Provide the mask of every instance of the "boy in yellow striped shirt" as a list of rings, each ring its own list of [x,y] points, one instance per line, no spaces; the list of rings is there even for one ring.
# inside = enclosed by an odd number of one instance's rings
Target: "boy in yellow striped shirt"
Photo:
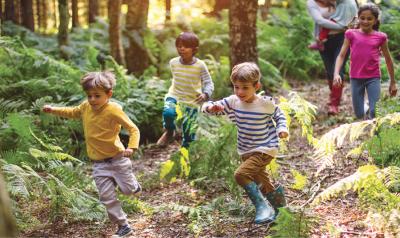
[[[195,138],[195,131],[197,127],[197,118],[199,106],[205,101],[209,99],[214,89],[214,85],[206,65],[203,61],[195,57],[199,46],[199,39],[193,32],[182,32],[177,38],[175,43],[179,56],[170,60],[170,66],[172,74],[172,84],[165,98],[163,113],[163,126],[165,131],[156,144],[163,146],[172,141],[174,132],[176,128],[175,121],[177,116],[176,107],[178,103],[183,114],[182,131],[183,136],[182,141],[182,147],[188,147]]]
[[[115,76],[110,72],[92,72],[85,75],[80,82],[87,95],[87,99],[78,106],[72,107],[57,107],[46,105],[42,108],[44,112],[68,118],[78,118],[82,120],[88,156],[93,163],[93,176],[97,187],[99,191],[99,197],[101,202],[106,208],[110,220],[118,225],[118,229],[113,237],[123,237],[128,235],[133,232],[128,223],[126,215],[123,211],[115,190],[117,185],[122,193],[128,195],[135,194],[141,191],[141,187],[132,171],[132,164],[129,157],[138,149],[140,136],[139,130],[123,111],[121,106],[108,100],[112,97],[112,90],[116,83]],[[121,125],[129,132],[130,137],[127,149],[121,142],[119,136]]]

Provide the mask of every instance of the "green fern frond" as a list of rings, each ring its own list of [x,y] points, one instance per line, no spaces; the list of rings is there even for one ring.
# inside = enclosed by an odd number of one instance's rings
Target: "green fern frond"
[[[356,190],[360,187],[359,183],[366,179],[368,177],[379,173],[380,169],[373,165],[366,165],[361,167],[353,174],[338,181],[332,185],[327,188],[322,192],[316,196],[311,205],[316,205],[323,201],[325,201],[338,196],[345,193],[350,190]]]
[[[51,151],[57,152],[58,151],[62,151],[62,148],[61,147],[46,143],[43,142],[40,138],[36,136],[34,132],[33,132],[31,128],[29,128],[30,132],[33,137],[34,138],[45,148]]]
[[[302,130],[302,136],[305,136],[310,144],[315,144],[316,140],[313,136],[313,130],[312,123],[315,118],[317,107],[301,97],[295,92],[289,92],[289,101],[281,96],[279,106],[281,108],[285,115],[287,119],[287,125],[289,128],[293,116],[301,126]]]
[[[27,102],[25,100],[19,99],[10,99],[0,98],[0,112],[1,118],[6,117],[4,116],[8,113],[20,111],[20,109],[25,107]]]
[[[376,132],[381,126],[386,125],[391,125],[391,126],[400,124],[400,113],[393,113],[380,118],[376,118],[371,120],[367,120],[348,124],[344,124],[324,134],[314,145],[315,150],[314,153],[314,159],[319,165],[317,170],[317,174],[327,167],[332,166],[334,162],[333,158],[337,151],[336,149],[344,144],[344,142],[352,143],[361,137],[366,135],[370,137],[374,136]],[[348,137],[348,141],[344,140]]]

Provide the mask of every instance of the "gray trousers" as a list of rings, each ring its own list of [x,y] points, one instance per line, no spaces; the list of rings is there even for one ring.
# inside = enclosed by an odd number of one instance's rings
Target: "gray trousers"
[[[121,204],[117,198],[116,186],[124,195],[131,195],[141,191],[141,187],[133,173],[132,164],[129,158],[122,157],[113,159],[107,162],[93,162],[93,175],[99,194],[100,201],[106,208],[110,221],[119,225],[123,225],[127,224],[127,217],[122,209]]]

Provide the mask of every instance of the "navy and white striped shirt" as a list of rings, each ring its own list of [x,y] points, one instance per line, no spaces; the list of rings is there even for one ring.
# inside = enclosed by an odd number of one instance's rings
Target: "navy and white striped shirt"
[[[235,95],[233,95],[215,102],[205,102],[202,107],[202,112],[213,115],[227,115],[232,122],[236,124],[238,130],[237,143],[239,155],[242,155],[253,152],[259,152],[268,154],[274,157],[277,155],[279,146],[278,134],[281,132],[288,132],[285,115],[282,112],[271,97],[265,96],[256,96],[256,98],[253,102],[249,103],[242,101]],[[214,105],[217,104],[224,106],[224,111],[215,113],[206,110],[208,106]]]

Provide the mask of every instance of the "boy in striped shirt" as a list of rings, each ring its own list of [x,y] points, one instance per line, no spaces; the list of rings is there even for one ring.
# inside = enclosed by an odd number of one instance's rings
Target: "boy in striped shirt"
[[[176,128],[175,121],[177,116],[176,107],[178,103],[183,114],[182,129],[183,134],[182,147],[188,147],[195,138],[195,133],[197,126],[197,117],[199,105],[209,98],[214,90],[214,86],[210,75],[206,65],[203,61],[194,56],[198,50],[199,44],[199,39],[194,33],[188,32],[182,32],[177,38],[175,43],[179,56],[170,60],[170,66],[173,78],[172,83],[166,96],[165,97],[163,113],[163,121],[164,133],[157,142],[158,145],[163,146],[172,141],[174,132]]]
[[[237,144],[238,148],[238,152],[241,157],[242,162],[235,172],[235,178],[238,184],[243,187],[254,205],[256,209],[255,223],[270,222],[274,220],[279,207],[285,206],[285,200],[282,186],[274,187],[270,181],[266,171],[266,167],[276,155],[278,151],[279,143],[278,138],[284,138],[288,137],[288,130],[286,126],[286,119],[284,115],[271,97],[257,95],[256,92],[261,86],[260,80],[261,74],[257,64],[246,62],[234,66],[232,70],[231,78],[234,88],[234,94],[219,101],[205,103],[202,107],[202,112],[213,115],[227,115],[230,120],[236,124],[238,131]]]

